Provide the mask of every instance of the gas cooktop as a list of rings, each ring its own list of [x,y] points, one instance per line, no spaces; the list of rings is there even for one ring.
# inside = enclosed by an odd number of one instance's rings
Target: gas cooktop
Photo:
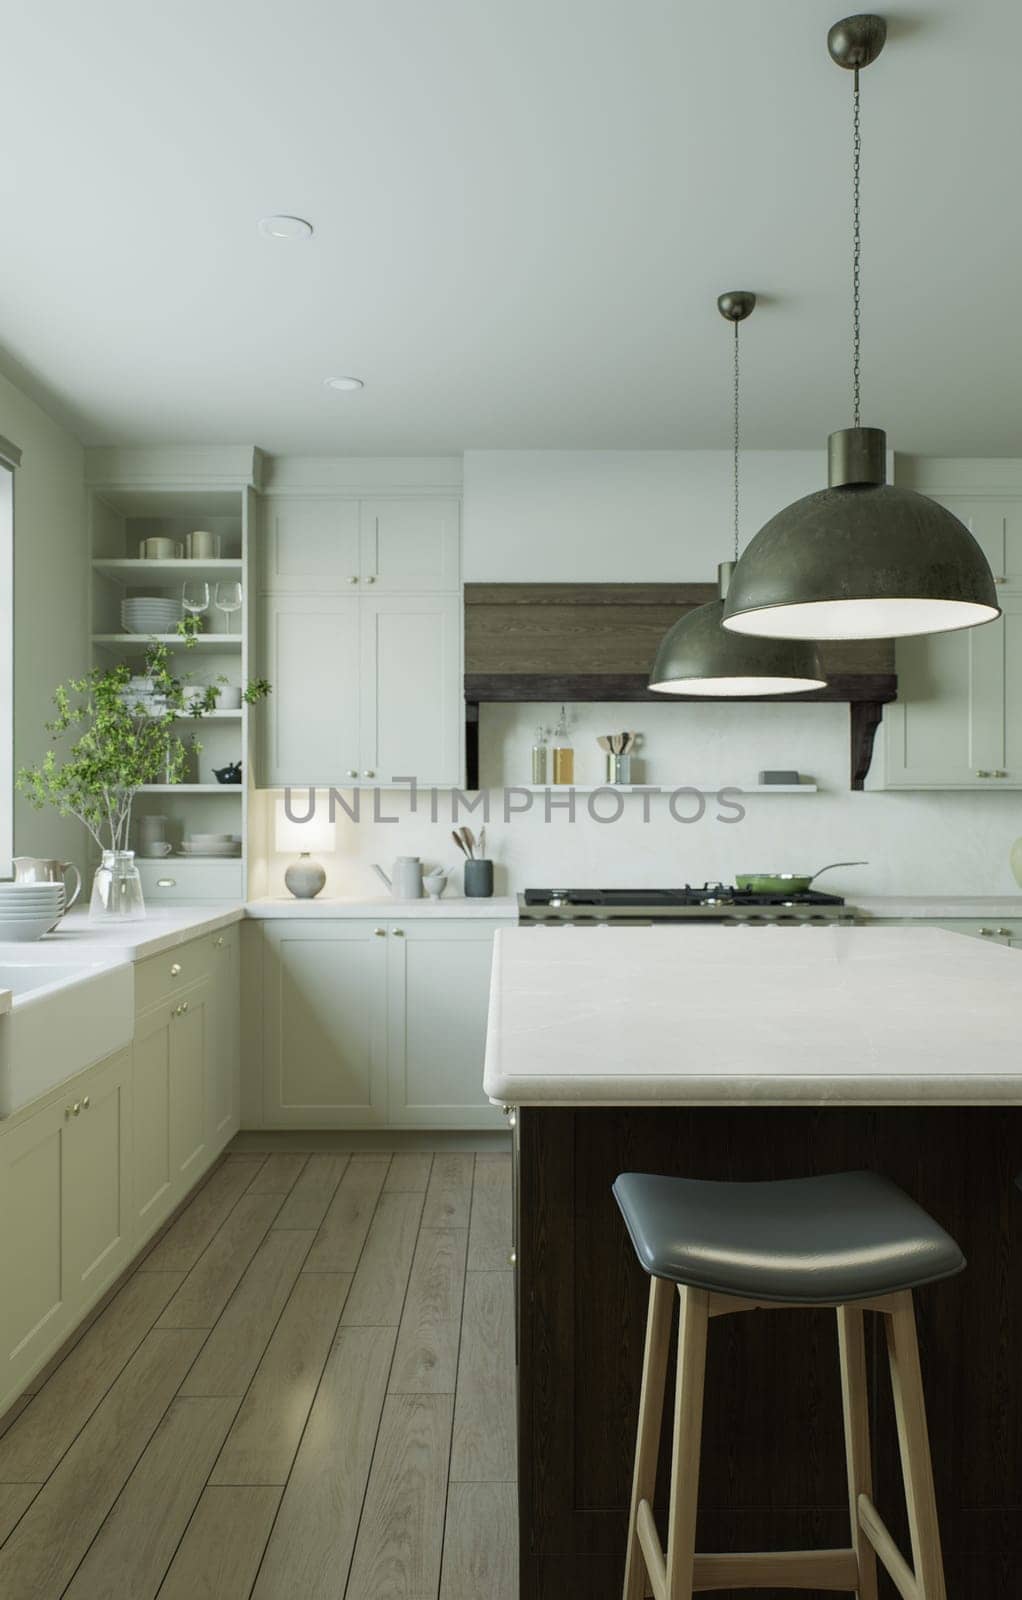
[[[666,889],[527,889],[519,898],[519,919],[523,924],[546,923],[624,922],[634,924],[695,919],[731,922],[805,922],[828,923],[854,920],[856,913],[841,897],[810,890],[800,893],[756,893],[720,883]]]

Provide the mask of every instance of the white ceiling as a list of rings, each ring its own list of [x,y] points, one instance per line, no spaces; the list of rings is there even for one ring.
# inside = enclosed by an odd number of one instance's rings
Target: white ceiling
[[[729,332],[714,310],[719,290],[750,286],[765,297],[743,336],[745,441],[754,448],[809,447],[849,420],[848,293],[850,78],[829,62],[824,40],[841,0],[419,0],[146,0],[8,7],[3,24],[0,340],[10,368],[87,441],[255,442],[272,451],[367,454],[452,452],[481,447],[700,448],[729,442]],[[1020,455],[1019,326],[1022,7],[1012,0],[938,0],[892,22],[886,52],[863,78],[865,146],[864,422],[887,427],[895,449],[929,454]],[[311,218],[317,233],[305,244],[261,238],[257,219],[278,210]],[[322,380],[343,372],[366,379],[362,394],[331,394]]]

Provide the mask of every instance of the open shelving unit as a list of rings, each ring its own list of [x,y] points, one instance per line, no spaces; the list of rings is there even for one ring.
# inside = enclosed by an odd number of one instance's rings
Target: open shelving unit
[[[91,576],[90,625],[94,663],[103,666],[126,660],[137,671],[137,661],[154,637],[170,649],[175,671],[198,685],[225,682],[242,689],[248,679],[250,594],[249,555],[254,535],[255,492],[252,483],[241,478],[201,488],[186,480],[120,482],[93,483],[90,496]],[[166,836],[175,848],[170,857],[137,858],[147,901],[243,898],[246,892],[248,803],[248,707],[219,710],[195,719],[187,710],[176,719],[182,741],[195,745],[185,783],[153,783],[139,793],[134,815],[166,815]],[[174,633],[150,636],[123,632],[120,617],[122,599],[134,596],[179,598],[185,579],[202,579],[210,584],[211,604],[193,646]],[[200,529],[219,534],[222,555],[215,559],[146,559],[139,555],[142,540],[162,535],[182,544],[188,532]],[[241,838],[241,857],[187,857],[176,852],[184,839],[197,832],[227,831]],[[241,581],[243,608],[229,617],[230,633],[224,631],[225,616],[212,604],[216,581]],[[238,759],[244,762],[246,781],[239,785],[219,784],[212,771]]]

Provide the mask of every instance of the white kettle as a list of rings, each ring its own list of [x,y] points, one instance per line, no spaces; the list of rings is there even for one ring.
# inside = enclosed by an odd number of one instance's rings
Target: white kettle
[[[389,876],[378,864],[373,863],[373,870],[390,891],[393,898],[403,900],[422,898],[423,888],[423,873],[421,859],[417,856],[403,856],[397,858],[392,869],[393,877]]]

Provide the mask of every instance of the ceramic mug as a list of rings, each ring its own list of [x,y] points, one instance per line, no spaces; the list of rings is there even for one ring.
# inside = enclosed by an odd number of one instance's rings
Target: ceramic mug
[[[147,840],[143,845],[139,853],[144,858],[164,858],[171,854],[173,846],[168,840]]]
[[[212,532],[203,530],[196,530],[186,535],[185,544],[186,558],[208,560],[220,558],[220,536]]]
[[[179,558],[181,554],[181,546],[179,542],[167,537],[156,536],[143,539],[140,544],[140,558],[150,560],[170,560]]]

